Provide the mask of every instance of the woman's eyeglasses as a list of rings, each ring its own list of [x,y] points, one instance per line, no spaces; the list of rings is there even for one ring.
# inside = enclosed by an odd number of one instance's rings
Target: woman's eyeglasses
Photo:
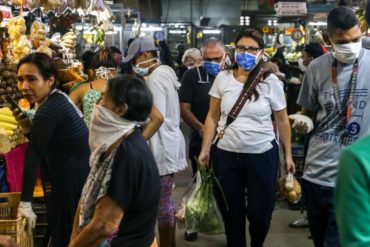
[[[242,53],[249,52],[247,53],[255,54],[263,48],[257,47],[252,47],[254,46],[248,47],[240,45],[238,45],[235,47],[237,52]]]

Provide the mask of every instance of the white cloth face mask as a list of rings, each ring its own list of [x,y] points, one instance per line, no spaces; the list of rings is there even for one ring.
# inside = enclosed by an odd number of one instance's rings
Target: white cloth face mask
[[[334,53],[333,54],[336,59],[341,62],[347,64],[351,64],[359,57],[361,49],[362,49],[362,43],[363,42],[359,41],[357,42],[345,44],[333,44],[334,49]]]

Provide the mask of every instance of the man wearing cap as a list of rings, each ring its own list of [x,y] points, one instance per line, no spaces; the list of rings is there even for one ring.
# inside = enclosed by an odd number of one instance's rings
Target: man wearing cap
[[[306,71],[298,101],[302,108],[301,115],[294,118],[292,127],[302,133],[311,132],[313,125],[311,119],[316,123],[308,148],[302,180],[307,204],[307,211],[312,238],[316,247],[321,247],[325,246],[336,247],[340,245],[334,211],[333,200],[334,189],[336,185],[337,166],[341,150],[359,139],[370,134],[370,117],[369,97],[370,85],[368,81],[370,57],[370,51],[362,48],[361,39],[362,35],[356,15],[351,9],[344,7],[337,7],[329,13],[327,23],[328,34],[334,51],[318,58],[311,62]]]
[[[154,39],[144,36],[134,40],[129,47],[127,56],[122,61],[129,64],[136,75],[146,78],[147,85],[153,96],[153,104],[160,112],[163,116],[164,122],[155,135],[148,141],[157,164],[161,178],[161,189],[160,202],[158,216],[158,225],[160,244],[161,247],[176,247],[175,205],[172,196],[172,188],[174,180],[174,174],[185,169],[187,165],[185,150],[185,141],[182,133],[180,129],[180,111],[179,100],[177,91],[181,85],[178,81],[174,70],[170,66],[160,64]]]

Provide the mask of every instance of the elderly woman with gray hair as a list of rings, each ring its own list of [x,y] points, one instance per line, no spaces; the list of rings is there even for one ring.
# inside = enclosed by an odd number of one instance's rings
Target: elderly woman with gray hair
[[[191,49],[186,50],[182,58],[182,61],[183,65],[187,67],[187,69],[191,69],[192,68],[201,66],[202,62],[203,62],[203,58],[200,50],[196,48],[189,48]]]

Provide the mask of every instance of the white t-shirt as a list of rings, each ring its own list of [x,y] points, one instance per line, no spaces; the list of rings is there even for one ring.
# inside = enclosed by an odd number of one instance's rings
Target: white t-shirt
[[[272,111],[279,111],[286,108],[286,102],[283,87],[283,83],[274,75],[272,74],[262,82],[257,85],[257,90],[259,94],[259,98],[255,101],[253,96],[251,101],[247,101],[233,123],[226,128],[225,133],[218,144],[218,148],[231,152],[242,153],[262,153],[267,151],[273,147],[271,143],[275,138],[271,117]],[[222,71],[216,78],[209,94],[216,98],[221,99],[221,116],[218,125],[217,131],[218,133],[224,129],[228,115],[242,91],[244,84],[236,80],[232,71]]]
[[[180,110],[178,93],[177,91],[181,84],[178,82],[177,77],[173,69],[165,65],[161,65],[152,72],[147,79],[147,85],[153,96],[153,104],[160,111],[164,118],[164,121],[162,125],[156,133],[149,141],[149,143],[158,167],[160,175],[162,176],[178,172],[186,169],[187,163],[185,141],[184,137],[180,129]]]

